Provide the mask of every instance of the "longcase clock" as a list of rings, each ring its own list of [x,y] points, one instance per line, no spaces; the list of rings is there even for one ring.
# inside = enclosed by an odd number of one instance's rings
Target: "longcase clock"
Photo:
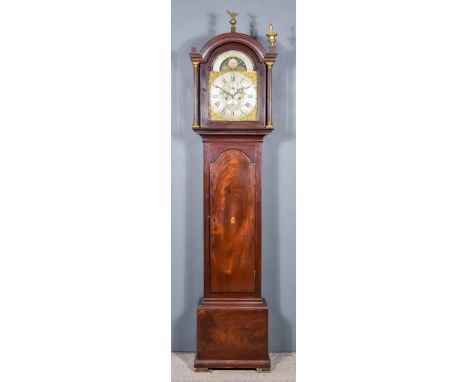
[[[276,58],[275,46],[276,36],[271,25],[267,35],[270,45],[268,52],[256,39],[248,35],[236,32],[236,13],[228,12],[230,16],[231,32],[216,36],[207,42],[199,52],[193,47],[190,56],[194,70],[194,112],[193,131],[201,136],[204,150],[204,202],[204,295],[200,299],[197,309],[197,345],[194,366],[196,370],[206,370],[210,368],[254,368],[258,370],[270,370],[270,361],[268,351],[268,307],[261,293],[261,188],[262,144],[264,137],[274,131],[271,116],[272,68]]]

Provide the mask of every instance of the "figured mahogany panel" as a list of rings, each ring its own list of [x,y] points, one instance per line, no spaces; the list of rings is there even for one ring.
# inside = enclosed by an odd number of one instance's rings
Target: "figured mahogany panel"
[[[206,361],[215,360],[222,361],[229,360],[238,362],[244,360],[256,361],[257,365],[252,367],[260,367],[269,368],[270,364],[268,353],[268,309],[265,305],[256,307],[207,307],[199,306],[197,310],[197,361]],[[229,367],[229,363],[224,363],[219,367]],[[244,363],[243,367],[249,367],[249,363]],[[211,365],[207,367],[216,367],[216,365]]]
[[[255,173],[255,166],[242,151],[235,149],[230,149],[221,153],[214,163],[210,163],[210,286],[211,292],[255,292]]]

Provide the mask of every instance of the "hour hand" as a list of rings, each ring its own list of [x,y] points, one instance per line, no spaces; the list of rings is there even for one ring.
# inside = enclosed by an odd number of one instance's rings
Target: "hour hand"
[[[240,93],[243,93],[244,92],[244,88],[242,87],[241,87],[238,89],[237,90],[234,95],[234,96]]]

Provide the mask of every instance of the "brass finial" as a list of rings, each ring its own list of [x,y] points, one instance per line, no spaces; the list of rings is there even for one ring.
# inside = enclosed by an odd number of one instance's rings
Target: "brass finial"
[[[266,35],[270,44],[270,48],[273,49],[275,45],[277,33],[274,33],[273,30],[273,26],[270,22],[269,27],[269,31]]]
[[[227,12],[231,18],[230,19],[231,28],[231,32],[236,32],[236,28],[235,26],[237,21],[236,18],[239,14],[233,11],[234,12],[230,12],[228,9]]]

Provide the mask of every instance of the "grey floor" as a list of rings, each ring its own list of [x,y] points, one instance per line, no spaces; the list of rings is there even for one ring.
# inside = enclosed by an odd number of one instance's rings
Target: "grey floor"
[[[172,377],[171,382],[209,382],[213,381],[220,382],[254,382],[258,381],[273,382],[295,382],[295,363],[296,365],[295,353],[270,353],[272,367],[270,372],[262,373],[258,373],[254,370],[211,370],[208,372],[197,372],[193,371],[194,353],[184,352],[177,352],[171,354],[171,361],[172,365],[171,370]]]

